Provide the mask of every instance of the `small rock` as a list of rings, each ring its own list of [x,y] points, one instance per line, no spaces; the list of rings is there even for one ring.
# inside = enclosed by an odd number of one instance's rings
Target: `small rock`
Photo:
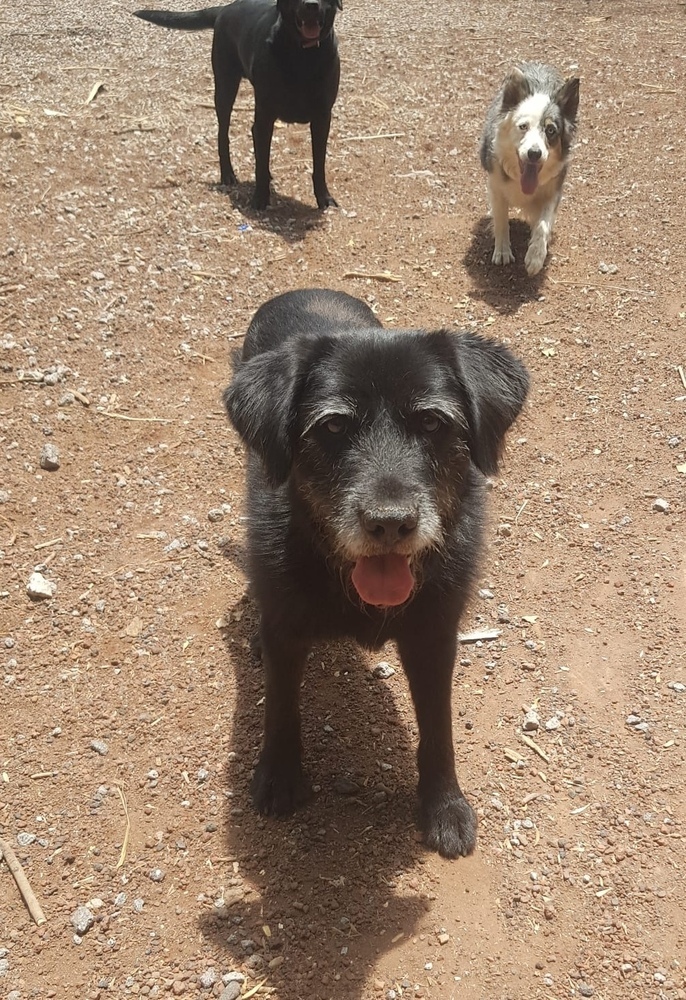
[[[666,513],[670,510],[670,505],[665,499],[658,498],[653,502],[652,509],[657,512]]]
[[[60,458],[58,448],[52,443],[48,442],[43,447],[41,451],[39,462],[41,468],[47,471],[55,471],[60,468]]]
[[[508,623],[510,620],[509,608],[505,605],[499,605],[498,610],[498,623]]]
[[[53,597],[56,591],[57,587],[55,583],[46,579],[40,572],[33,572],[31,575],[27,584],[27,592],[29,597],[35,600],[49,599]]]
[[[163,881],[165,877],[165,872],[158,868],[154,868],[149,873],[149,878],[153,881],[158,883]]]
[[[183,981],[179,980],[174,980],[172,984],[172,992],[174,996],[178,996],[182,995],[185,991],[185,985]]]
[[[359,785],[354,781],[346,777],[341,777],[336,780],[334,784],[334,789],[337,794],[345,796],[353,795],[359,792]]]
[[[617,273],[619,269],[617,265],[613,264],[607,264],[604,262],[600,262],[598,268],[600,273],[613,275]]]
[[[238,1000],[241,993],[241,983],[237,981],[230,981],[220,995],[218,1000]]]
[[[209,510],[207,516],[209,521],[213,522],[217,522],[221,520],[224,516],[224,511],[220,508],[214,508]]]
[[[17,836],[17,843],[22,847],[28,847],[37,840],[36,835],[32,833],[20,832]]]
[[[93,925],[95,921],[94,915],[87,907],[82,905],[77,908],[72,914],[70,918],[71,923],[76,933],[79,937],[83,937]]]
[[[208,770],[204,768],[200,768],[197,772],[197,779],[199,783],[205,782],[209,778],[210,774]]]
[[[90,748],[100,755],[103,756],[107,755],[109,747],[103,740],[95,739],[90,742]]]
[[[634,714],[630,714],[626,720],[626,725],[634,727],[634,726],[638,725],[641,721],[640,717]]]
[[[117,894],[114,900],[115,907],[120,908],[124,906],[127,900],[127,896],[125,892],[121,892]]]
[[[674,681],[668,683],[667,686],[668,688],[673,690],[678,693],[683,693],[686,689],[686,685],[680,682]]]
[[[388,663],[384,661],[380,661],[373,669],[372,672],[373,676],[382,679],[387,679],[395,674],[395,669]]]
[[[227,985],[233,982],[237,982],[241,984],[245,982],[246,976],[242,973],[238,971],[231,971],[222,975],[222,982]]]
[[[144,906],[144,900],[141,898],[136,898],[133,902],[133,908],[134,912],[139,913],[143,912]]]
[[[503,537],[510,537],[512,534],[512,526],[508,523],[504,523],[499,525],[498,530],[498,534]]]
[[[4,490],[0,490],[0,504],[7,504],[10,500],[10,495],[9,491],[2,489]]]
[[[592,997],[594,994],[594,988],[587,984],[583,982],[579,984],[578,989],[579,994],[584,997]]]
[[[538,730],[540,725],[538,714],[533,710],[529,710],[525,715],[522,725],[522,730],[525,732],[534,732]]]
[[[494,594],[491,590],[484,588],[478,590],[478,596],[486,600],[490,600],[494,598]]]
[[[449,934],[446,932],[440,932],[437,936],[438,943],[443,946],[449,942],[450,938]]]
[[[217,981],[218,978],[216,968],[210,967],[199,977],[199,983],[202,989],[211,989]]]
[[[556,715],[545,722],[545,729],[548,731],[553,731],[558,729],[561,724],[560,720]]]

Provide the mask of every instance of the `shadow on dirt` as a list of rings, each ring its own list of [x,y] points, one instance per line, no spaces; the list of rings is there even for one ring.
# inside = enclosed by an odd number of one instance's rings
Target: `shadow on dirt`
[[[502,315],[514,315],[522,304],[539,298],[544,283],[545,269],[532,278],[525,272],[524,261],[530,235],[530,228],[523,220],[510,219],[510,231],[511,245],[516,259],[513,265],[502,267],[492,265],[493,239],[490,217],[483,217],[473,226],[471,243],[463,259],[463,263],[475,287],[469,292],[472,298],[486,302],[489,306]]]
[[[254,604],[245,598],[227,612],[227,619],[238,622],[225,637],[237,687],[231,758],[226,768],[225,788],[232,791],[227,804],[224,841],[226,854],[224,889],[225,909],[203,915],[200,931],[239,963],[253,970],[256,983],[263,979],[283,997],[293,996],[288,972],[309,980],[309,1000],[359,997],[380,956],[412,934],[429,901],[403,883],[404,896],[396,892],[399,877],[410,875],[424,853],[415,831],[415,755],[409,741],[408,720],[400,717],[388,683],[371,675],[367,653],[351,643],[335,643],[314,647],[302,691],[303,737],[306,767],[318,791],[311,802],[291,818],[279,820],[257,816],[250,801],[248,784],[260,747],[262,724],[262,670],[248,649],[257,624]]]
[[[228,198],[233,208],[242,214],[245,220],[244,225],[270,232],[290,244],[295,244],[303,240],[307,234],[321,228],[326,223],[326,213],[318,209],[314,204],[309,205],[272,190],[270,207],[263,211],[256,211],[251,204],[254,188],[254,182],[238,182],[231,188],[213,183],[209,188]]]

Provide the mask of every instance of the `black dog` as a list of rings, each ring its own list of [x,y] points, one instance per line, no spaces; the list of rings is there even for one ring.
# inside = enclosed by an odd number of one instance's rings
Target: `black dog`
[[[237,181],[230,159],[229,144],[230,118],[241,80],[246,77],[255,89],[255,113],[252,131],[255,157],[256,181],[253,204],[256,209],[266,209],[270,199],[270,150],[275,121],[310,123],[312,146],[314,192],[319,209],[337,205],[328,189],[325,174],[326,152],[332,112],[339,86],[340,66],[334,29],[335,12],[341,8],[341,0],[252,0],[236,0],[230,4],[187,13],[152,10],[137,11],[135,16],[165,27],[187,30],[214,28],[212,59],[215,82],[215,105],[218,122],[218,146],[222,185],[235,185]]]
[[[448,858],[471,853],[476,841],[476,816],[460,790],[455,771],[451,723],[451,685],[459,621],[476,571],[484,517],[485,475],[495,474],[505,432],[520,411],[528,390],[527,370],[504,346],[468,333],[384,330],[364,303],[334,291],[308,290],[286,293],[262,305],[250,323],[241,360],[224,397],[230,419],[248,447],[249,574],[261,615],[260,634],[266,689],[264,745],[251,787],[257,808],[265,814],[287,814],[307,797],[310,788],[301,763],[299,688],[312,641],[349,635],[369,649],[395,639],[411,689],[420,732],[418,760],[421,819],[427,844]]]

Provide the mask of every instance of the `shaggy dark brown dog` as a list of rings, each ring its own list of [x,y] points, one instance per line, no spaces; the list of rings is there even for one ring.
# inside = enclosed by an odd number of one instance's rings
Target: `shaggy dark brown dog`
[[[264,747],[251,785],[257,809],[266,814],[287,814],[308,796],[310,787],[302,766],[299,691],[308,652],[314,640],[350,636],[372,650],[394,639],[411,688],[420,732],[418,760],[421,821],[427,844],[449,858],[470,853],[476,842],[476,816],[460,790],[455,771],[451,719],[451,685],[459,622],[477,567],[484,518],[485,476],[495,473],[505,432],[520,411],[528,390],[527,370],[504,346],[468,333],[383,330],[366,305],[340,292],[309,290],[286,293],[261,306],[249,327],[242,358],[224,396],[230,419],[248,447],[249,574],[261,617],[260,636],[266,688]]]

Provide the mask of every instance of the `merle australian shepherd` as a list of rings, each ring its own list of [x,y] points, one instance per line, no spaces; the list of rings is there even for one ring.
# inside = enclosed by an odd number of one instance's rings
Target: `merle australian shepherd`
[[[571,145],[575,132],[579,98],[579,77],[564,80],[554,67],[534,62],[520,64],[508,75],[487,114],[481,145],[481,162],[488,175],[488,187],[494,230],[495,244],[492,260],[497,265],[513,263],[514,259],[510,244],[508,212],[511,206],[520,209],[531,224],[531,236],[525,259],[526,270],[531,275],[537,274],[543,267],[567,169]]]

